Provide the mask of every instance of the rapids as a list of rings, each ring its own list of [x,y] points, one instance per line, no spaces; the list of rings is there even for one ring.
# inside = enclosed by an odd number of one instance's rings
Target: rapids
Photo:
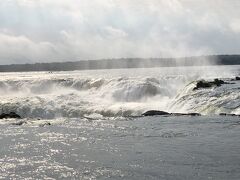
[[[225,85],[221,87],[192,91],[197,79],[201,79],[228,78],[232,78],[240,74],[240,66],[204,66],[202,67],[187,67],[165,68],[133,69],[122,69],[81,71],[59,72],[33,72],[11,73],[1,73],[0,76],[0,113],[7,113],[13,111],[25,118],[39,118],[52,119],[60,117],[64,117],[71,118],[89,116],[105,117],[126,116],[136,116],[140,115],[145,111],[153,109],[174,112],[197,112],[205,114],[217,114],[223,112],[240,114],[240,85],[239,81],[232,85]]]

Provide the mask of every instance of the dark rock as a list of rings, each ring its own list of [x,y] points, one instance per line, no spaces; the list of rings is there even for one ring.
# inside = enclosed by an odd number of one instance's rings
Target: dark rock
[[[212,87],[212,84],[209,82],[203,80],[199,81],[198,81],[196,85],[196,88],[195,86],[193,90],[198,90],[200,88],[208,88]]]
[[[149,111],[148,111],[142,114],[144,116],[150,116],[163,115],[170,115],[168,112],[155,110],[151,110]]]
[[[44,123],[39,125],[41,127],[50,126],[52,124],[49,122]]]
[[[223,116],[227,116],[227,114],[225,113],[221,113],[218,115]]]
[[[186,113],[171,113],[172,116],[185,116],[189,114]]]
[[[240,115],[236,114],[231,114],[223,113],[218,114],[221,116],[240,116]]]
[[[151,111],[148,111],[141,115],[146,116],[152,116],[163,115],[178,116],[201,116],[201,114],[197,113],[170,113],[163,111],[153,110],[149,110]]]
[[[0,115],[0,119],[9,119],[10,118],[21,119],[21,116],[20,116],[14,112],[9,112],[11,113],[6,114],[8,113],[3,113]]]
[[[240,80],[240,77],[236,77],[235,80]]]
[[[172,116],[201,116],[201,114],[197,113],[171,113]]]
[[[216,79],[215,78],[213,82],[209,82],[217,86],[220,86],[225,83],[223,80]]]
[[[21,126],[22,125],[27,123],[24,121],[18,121],[20,122],[11,123],[11,125]]]
[[[216,79],[213,80],[215,81],[209,81],[201,80],[197,82],[196,87],[193,88],[193,90],[197,90],[201,88],[209,88],[217,86],[219,87],[220,86],[223,84],[228,84],[222,80]]]
[[[190,113],[187,115],[194,116],[201,116],[201,114],[199,113]]]

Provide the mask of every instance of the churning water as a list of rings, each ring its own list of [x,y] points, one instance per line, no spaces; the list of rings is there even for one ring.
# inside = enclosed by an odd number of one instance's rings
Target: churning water
[[[206,67],[151,68],[147,69],[131,69],[109,70],[76,71],[68,72],[38,72],[16,73],[0,73],[0,94],[1,98],[0,107],[0,112],[8,112],[13,111],[19,114],[23,117],[52,119],[62,117],[74,118],[92,115],[100,117],[133,116],[141,115],[144,111],[153,109],[174,112],[198,112],[204,114],[215,114],[223,112],[228,113],[240,113],[240,88],[239,81],[233,82],[236,84],[225,85],[215,88],[193,91],[196,80],[203,79],[226,78],[232,78],[240,74],[240,66],[215,66]]]

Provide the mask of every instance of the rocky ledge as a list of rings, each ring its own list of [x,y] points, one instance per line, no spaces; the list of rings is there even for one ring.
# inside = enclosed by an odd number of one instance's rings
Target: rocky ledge
[[[218,114],[221,116],[235,116],[240,117],[240,114],[233,114],[223,113]]]
[[[236,77],[230,81],[240,81],[240,77],[236,76],[238,77]]]
[[[198,80],[196,86],[192,89],[195,90],[207,88],[218,87],[224,84],[236,84],[233,82],[227,82],[223,80],[219,79],[214,79],[214,81]],[[229,81],[238,81],[240,80],[240,76],[239,78],[238,76],[234,78]]]
[[[142,116],[201,116],[201,114],[199,113],[171,113],[163,111],[154,110],[150,110],[142,114]],[[231,116],[240,117],[240,114],[232,114],[224,113],[220,113],[219,116]]]
[[[224,80],[214,79],[214,81],[208,81],[202,80],[198,81],[196,85],[193,89],[194,90],[196,90],[204,88],[218,87],[222,85],[223,84],[227,84],[229,83],[222,81]]]
[[[163,111],[153,110],[149,110],[151,111],[148,111],[142,114],[142,116],[201,116],[201,114],[197,113],[170,113]]]
[[[10,118],[21,119],[21,116],[15,113],[15,112],[12,112],[8,113],[4,113],[0,114],[0,119],[9,119]]]

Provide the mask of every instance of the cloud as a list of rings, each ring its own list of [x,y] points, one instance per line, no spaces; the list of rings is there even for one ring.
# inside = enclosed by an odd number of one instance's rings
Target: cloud
[[[233,20],[230,24],[230,27],[232,31],[238,34],[240,33],[240,20],[238,19]]]
[[[127,33],[120,29],[114,28],[110,26],[106,26],[108,27],[104,27],[104,29],[107,35],[112,38],[123,38],[127,36]]]
[[[193,1],[191,0],[130,0],[50,0],[7,0],[0,3],[0,64],[34,62],[63,61],[87,59],[113,58],[126,57],[162,57],[187,56],[207,54],[218,54],[227,53],[232,54],[239,53],[240,38],[236,35],[240,32],[239,18],[240,14],[239,10],[240,6],[240,1],[210,0]]]
[[[49,56],[50,59],[55,56],[55,46],[52,44],[48,42],[39,42],[37,43],[32,41],[26,37],[24,36],[16,36],[0,33],[0,59],[9,63],[17,63],[21,62],[24,63],[28,63],[33,62],[38,60],[42,60]],[[11,61],[7,60],[11,59]]]

